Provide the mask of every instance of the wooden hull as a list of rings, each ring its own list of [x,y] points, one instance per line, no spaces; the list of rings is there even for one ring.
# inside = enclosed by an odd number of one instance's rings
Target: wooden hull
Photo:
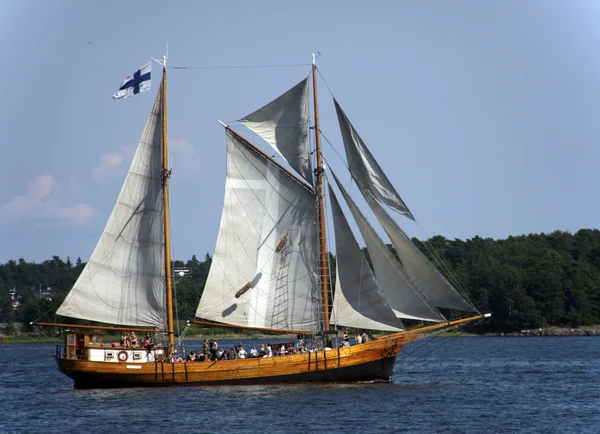
[[[319,382],[391,381],[394,363],[398,353],[405,344],[418,336],[412,335],[383,337],[371,342],[350,347],[317,352],[267,358],[241,359],[212,362],[191,362],[181,363],[160,362],[130,363],[98,362],[57,358],[57,364],[60,371],[74,380],[74,387],[80,388],[133,387],[199,385],[242,384],[254,384],[315,381]]]

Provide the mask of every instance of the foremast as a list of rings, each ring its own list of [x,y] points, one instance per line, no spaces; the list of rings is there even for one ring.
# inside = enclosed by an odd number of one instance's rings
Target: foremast
[[[166,94],[167,83],[166,78],[166,67],[167,57],[163,55],[163,68],[162,79],[163,83],[162,90],[162,137],[163,145],[162,174],[161,174],[163,193],[164,211],[164,242],[165,274],[166,293],[167,327],[169,352],[173,351],[175,343],[173,308],[172,273],[171,268],[170,243],[170,224],[169,201],[169,182],[171,171],[168,167],[167,119]]]
[[[318,236],[320,263],[320,281],[322,289],[323,329],[324,333],[329,332],[329,302],[328,291],[329,287],[328,278],[328,264],[325,223],[324,198],[323,180],[324,172],[321,151],[318,104],[316,68],[316,58],[314,53],[312,59],[313,102],[314,106],[314,126],[315,142],[316,164],[315,172],[316,178],[317,205],[318,229]]]

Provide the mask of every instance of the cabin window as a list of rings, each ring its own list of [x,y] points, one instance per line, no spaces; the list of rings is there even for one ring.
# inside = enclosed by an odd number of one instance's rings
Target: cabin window
[[[133,355],[133,359],[136,360],[141,360],[142,358],[142,353],[138,352],[134,352]]]
[[[105,358],[108,360],[114,358],[114,354],[111,350],[111,352],[106,352],[105,354]]]
[[[75,345],[75,335],[68,335],[67,338],[67,344],[70,345]]]

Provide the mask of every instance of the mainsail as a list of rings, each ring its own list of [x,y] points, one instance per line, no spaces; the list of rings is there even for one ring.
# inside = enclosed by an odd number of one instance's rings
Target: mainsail
[[[386,204],[401,214],[409,218],[414,220],[414,217],[389,180],[345,114],[338,102],[334,99],[335,106],[346,154],[349,168],[352,175],[356,182],[371,192],[376,199]]]
[[[312,170],[308,146],[309,109],[308,104],[308,77],[288,91],[263,107],[241,119],[240,122],[257,134],[267,142],[305,179],[312,185]]]
[[[364,240],[380,287],[395,313],[399,318],[430,321],[442,321],[446,319],[430,304],[425,296],[403,269],[401,265],[372,227],[332,171],[335,180],[355,220]]]
[[[162,85],[158,93],[120,194],[102,235],[90,259],[73,287],[57,311],[57,315],[111,324],[134,326],[153,326],[165,329],[164,207],[161,175],[162,159]]]
[[[337,275],[333,307],[331,317],[331,322],[338,325],[379,330],[403,330],[403,324],[395,315],[381,290],[365,257],[353,234],[330,185],[329,190],[335,232]]]
[[[407,273],[418,286],[430,302],[432,306],[470,312],[478,311],[453,287],[410,239],[385,210],[374,198],[369,191],[359,186],[360,191],[378,220],[390,239]]]
[[[316,272],[317,263],[316,234],[316,211],[314,194],[286,173],[277,165],[258,152],[228,129],[226,133],[227,155],[227,176],[225,198],[218,239],[212,264],[204,291],[196,313],[196,317],[234,325],[285,330],[315,330],[317,323],[317,304],[319,281]]]

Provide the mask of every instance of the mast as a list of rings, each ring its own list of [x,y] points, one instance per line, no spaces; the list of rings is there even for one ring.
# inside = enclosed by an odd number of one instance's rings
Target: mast
[[[316,185],[318,212],[318,221],[319,225],[318,236],[320,254],[322,295],[323,307],[323,322],[324,332],[329,331],[329,312],[328,289],[328,268],[325,224],[324,201],[323,178],[324,171],[322,163],[319,122],[317,89],[316,70],[316,58],[313,52],[312,59],[313,95],[314,111],[314,125],[315,137],[316,167],[315,171],[316,175]]]
[[[173,307],[172,279],[170,249],[169,192],[169,180],[171,172],[168,168],[167,124],[166,91],[166,66],[167,58],[163,55],[163,73],[162,78],[163,82],[162,93],[162,130],[163,150],[162,173],[163,200],[164,202],[164,243],[166,296],[167,306],[167,327],[169,347],[169,353],[173,350],[175,342],[174,330]]]

